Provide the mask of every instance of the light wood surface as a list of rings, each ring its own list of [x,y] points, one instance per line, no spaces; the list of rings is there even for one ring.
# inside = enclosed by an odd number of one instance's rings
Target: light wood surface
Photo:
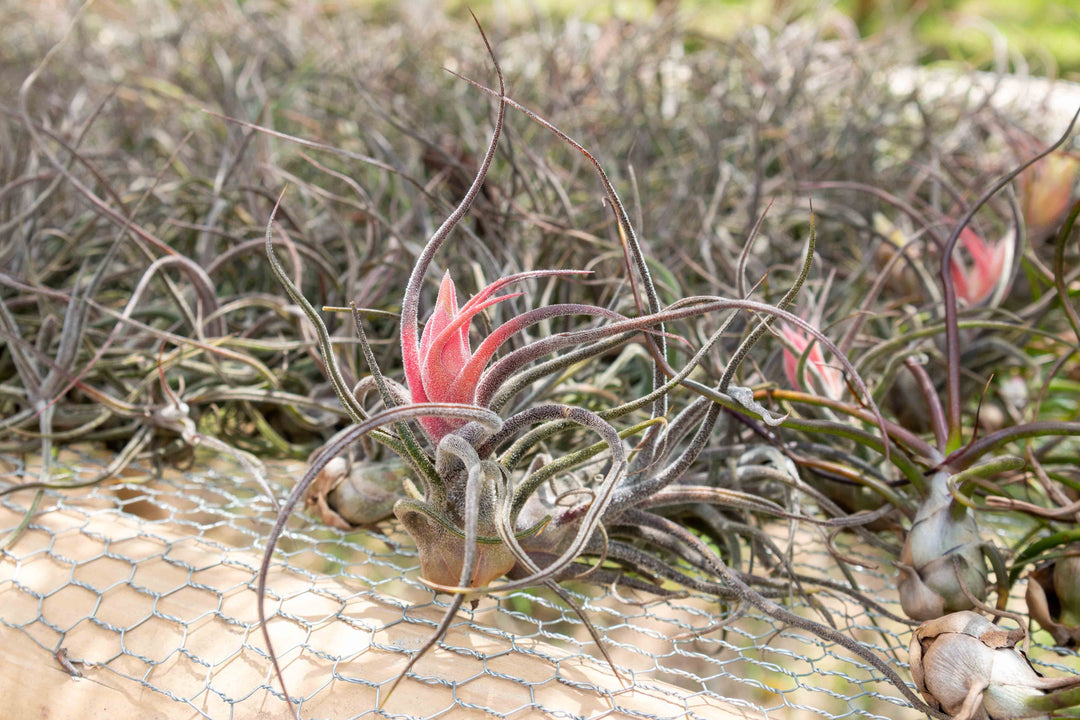
[[[232,549],[187,528],[143,520],[108,509],[84,513],[71,507],[41,514],[0,566],[0,718],[95,718],[276,720],[292,717],[284,701],[266,689],[266,683],[278,690],[257,623],[254,577],[261,556],[252,549]],[[455,652],[437,648],[417,664],[415,672],[432,681],[404,680],[385,706],[390,714],[423,717],[447,710],[446,718],[492,717],[467,705],[487,707],[516,718],[544,717],[542,709],[589,717],[654,716],[665,718],[698,717],[714,719],[762,717],[702,695],[687,700],[685,692],[642,675],[634,689],[623,691],[608,666],[531,640],[476,629],[462,618],[446,637]],[[278,614],[268,623],[292,695],[305,698],[303,718],[350,718],[369,713],[408,658],[399,649],[419,648],[440,616],[439,607],[412,607],[406,599],[384,598],[338,581],[276,568],[272,574],[266,612]],[[53,654],[62,647],[81,677],[73,677]],[[0,507],[0,529],[17,525],[18,515]]]

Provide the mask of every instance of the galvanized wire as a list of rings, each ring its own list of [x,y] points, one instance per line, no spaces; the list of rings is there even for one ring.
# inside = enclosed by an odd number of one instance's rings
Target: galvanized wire
[[[554,596],[540,591],[506,593],[464,608],[439,648],[417,664],[383,709],[375,708],[396,675],[435,627],[447,600],[419,582],[416,551],[395,523],[345,534],[301,515],[292,522],[273,565],[266,602],[270,632],[303,718],[417,717],[588,718],[608,715],[649,718],[793,717],[914,718],[920,715],[865,662],[807,632],[782,626],[753,612],[724,628],[700,634],[731,610],[702,595],[659,599],[570,584],[568,590],[593,620],[630,689],[622,691],[577,617]],[[136,462],[119,481],[80,490],[50,491],[21,537],[2,552],[0,567],[0,634],[9,653],[20,647],[42,666],[67,668],[73,683],[95,682],[131,692],[145,690],[143,701],[148,712],[179,708],[196,718],[288,717],[258,626],[255,589],[258,564],[274,514],[272,505],[238,467],[201,453],[187,471]],[[872,647],[905,678],[909,628],[874,614],[844,594],[818,589],[813,593],[817,609],[794,597],[790,603],[797,612],[820,619],[826,614],[838,628]],[[896,611],[894,574],[886,559],[856,547],[845,550],[866,563],[853,577],[862,592]],[[796,530],[796,568],[807,574],[838,577],[833,559],[811,532]],[[102,452],[72,447],[61,452],[58,463],[74,479],[93,477],[108,461]],[[19,526],[34,493],[25,489],[2,498],[0,533]],[[0,488],[36,479],[37,470],[21,458],[0,455]],[[1035,650],[1045,664],[1078,668],[1077,658]],[[276,492],[296,473],[296,466],[280,466],[271,478]]]

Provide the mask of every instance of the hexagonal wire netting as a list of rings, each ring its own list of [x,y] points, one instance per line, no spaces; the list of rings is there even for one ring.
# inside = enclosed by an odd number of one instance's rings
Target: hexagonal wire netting
[[[647,718],[804,717],[913,718],[919,716],[881,675],[841,648],[752,612],[732,625],[709,631],[725,610],[704,595],[658,600],[580,586],[569,590],[596,624],[629,688],[620,686],[576,616],[551,595],[533,591],[489,597],[460,612],[445,640],[422,660],[380,710],[377,706],[397,674],[434,628],[447,602],[420,583],[415,549],[395,524],[345,534],[298,514],[291,523],[272,570],[267,597],[268,625],[292,695],[305,718],[404,717],[596,718],[609,715]],[[265,649],[256,614],[256,574],[274,509],[240,468],[204,454],[187,471],[135,463],[110,484],[46,495],[19,540],[4,550],[0,564],[0,623],[7,653],[51,676],[49,693],[62,691],[65,683],[88,683],[124,693],[138,717],[244,718],[290,716]],[[825,589],[816,592],[817,610],[791,599],[798,613],[829,616],[834,625],[872,647],[905,677],[908,628],[869,612],[849,597]],[[808,573],[840,577],[819,536],[777,524],[776,539],[799,548],[793,560]],[[866,563],[852,580],[879,603],[895,609],[892,568],[856,547],[844,551]],[[108,462],[101,452],[78,448],[61,451],[59,461],[74,482],[95,476]],[[35,493],[25,489],[2,498],[0,529],[5,535],[21,523]],[[20,458],[0,456],[0,487],[36,479],[37,468]],[[1079,659],[1036,648],[1037,662],[1065,672]],[[295,466],[277,466],[271,476],[280,482],[295,474]],[[34,677],[7,683],[27,693],[36,692]]]

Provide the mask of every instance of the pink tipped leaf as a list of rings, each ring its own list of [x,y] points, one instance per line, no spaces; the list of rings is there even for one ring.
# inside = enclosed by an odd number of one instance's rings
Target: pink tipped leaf
[[[512,283],[531,278],[570,275],[583,275],[592,274],[592,271],[584,270],[568,270],[551,269],[547,270],[538,270],[526,271],[509,275],[498,279],[476,293],[462,308],[462,312],[469,310],[473,304],[483,302],[494,293]]]
[[[450,389],[450,396],[456,398],[455,402],[476,403],[475,395],[483,371],[500,346],[514,335],[530,325],[552,317],[575,315],[591,315],[616,320],[625,320],[624,316],[601,307],[581,304],[560,304],[533,309],[516,317],[499,326],[483,341],[469,361],[462,369]]]
[[[492,294],[513,282],[534,277],[578,274],[587,274],[591,271],[567,270],[542,270],[518,273],[499,279],[482,289],[458,310],[457,306],[455,286],[448,272],[444,275],[435,310],[426,325],[420,339],[419,354],[420,380],[415,387],[427,398],[450,399],[445,390],[459,373],[471,357],[468,335],[469,324],[474,316],[496,303],[522,295],[518,292],[492,299]],[[456,401],[468,402],[469,398],[464,395]],[[414,384],[413,378],[409,375],[410,389]]]
[[[801,387],[801,385],[797,370],[798,364],[798,357],[785,347],[783,354],[783,367],[786,379],[792,387],[797,388]],[[780,329],[781,334],[794,346],[797,352],[802,353],[805,349],[807,342],[806,338],[800,333],[789,327],[785,326]]]
[[[484,310],[500,302],[522,295],[522,292],[489,299],[487,302],[475,306],[468,312],[462,310],[447,324],[438,329],[438,334],[432,333],[434,339],[429,343],[429,347],[425,350],[424,341],[428,339],[427,327],[421,339],[421,365],[442,361],[446,366],[455,368],[454,375],[460,370],[472,355],[467,335],[472,318]]]

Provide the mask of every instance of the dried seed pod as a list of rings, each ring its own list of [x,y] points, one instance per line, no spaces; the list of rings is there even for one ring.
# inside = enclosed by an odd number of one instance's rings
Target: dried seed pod
[[[913,634],[909,647],[910,670],[915,684],[930,705],[950,715],[955,720],[1011,720],[1015,718],[1050,718],[1053,710],[1074,706],[1080,699],[1076,696],[1080,677],[1046,678],[1034,669],[1023,652],[1015,646],[1026,635],[1022,629],[1008,631],[972,611],[961,611],[923,623]]]
[[[906,539],[897,566],[902,575],[898,588],[902,608],[909,617],[918,620],[930,620],[951,612],[973,608],[964,588],[979,600],[985,600],[988,580],[982,541],[974,515],[964,506],[956,502],[948,490],[948,474],[940,470],[930,478],[930,493],[920,506]]]
[[[1080,554],[1071,554],[1040,566],[1028,575],[1026,598],[1030,615],[1045,630],[1050,633],[1058,645],[1069,647],[1080,646]]]

